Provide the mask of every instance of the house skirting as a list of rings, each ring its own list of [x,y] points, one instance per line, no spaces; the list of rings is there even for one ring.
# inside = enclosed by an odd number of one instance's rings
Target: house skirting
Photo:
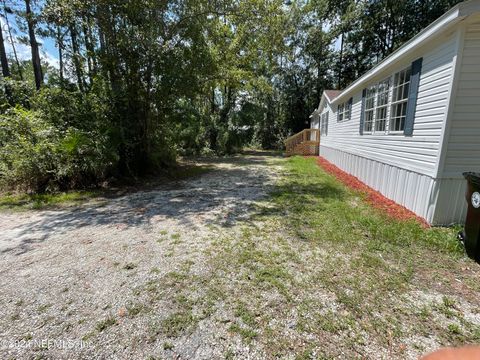
[[[465,199],[466,181],[462,179],[436,179],[424,174],[401,168],[321,145],[320,150],[320,155],[333,164],[344,171],[356,177],[367,185],[376,190],[386,197],[404,206],[433,225],[449,225],[455,223],[463,223],[466,215],[467,204]]]

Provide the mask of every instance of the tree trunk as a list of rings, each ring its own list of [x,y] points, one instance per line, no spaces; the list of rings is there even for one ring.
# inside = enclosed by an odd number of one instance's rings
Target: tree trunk
[[[80,57],[81,57],[78,44],[77,37],[77,32],[74,24],[70,24],[69,29],[71,39],[73,56],[72,56],[76,74],[78,87],[81,92],[84,92],[84,82],[82,66]]]
[[[23,74],[18,57],[11,29],[10,25],[6,8],[6,4],[4,0],[3,2],[4,10],[5,22],[6,24],[9,37],[10,43],[12,47],[16,64],[17,65],[18,73],[20,78],[23,82]]]
[[[4,78],[10,77],[11,76],[7,57],[5,47],[3,35],[3,29],[0,29],[0,59],[2,70],[2,74]]]
[[[3,35],[3,29],[0,29],[0,59],[2,70],[2,74],[5,80],[11,76],[7,57],[5,47]],[[12,96],[12,92],[10,86],[6,81],[5,83],[5,93],[8,100],[11,105],[15,105],[13,103]]]
[[[341,37],[341,43],[339,60],[338,69],[337,86],[337,90],[340,90],[341,88],[341,83],[342,73],[343,63],[342,65],[343,59],[344,37],[344,33],[342,30]]]
[[[26,10],[26,15],[28,27],[28,31],[31,50],[32,56],[32,62],[34,74],[35,79],[36,89],[39,90],[43,84],[43,76],[39,52],[39,48],[38,44],[36,40],[35,31],[35,23],[31,9],[30,4],[30,0],[25,0]]]
[[[114,96],[118,95],[121,89],[121,80],[117,70],[118,70],[118,57],[116,56],[114,26],[111,17],[110,10],[106,5],[97,6],[97,7],[97,21],[101,54],[99,60],[100,64],[99,68],[105,70],[106,76],[110,81],[111,89]]]
[[[83,21],[83,25],[82,27],[83,31],[86,50],[87,60],[88,71],[88,75],[90,83],[90,87],[93,83],[93,80],[96,75],[97,70],[97,66],[95,56],[95,52],[94,39],[93,39],[90,27],[90,21],[87,16]]]
[[[61,85],[63,88],[64,78],[64,70],[63,51],[63,46],[64,48],[63,40],[63,36],[61,32],[61,29],[58,25],[57,30],[57,42],[58,46],[59,64],[59,73],[60,77]]]
[[[322,94],[323,73],[322,62],[324,60],[322,55],[323,45],[323,34],[321,40],[320,38],[319,50],[317,56],[317,72],[316,91],[316,95],[315,99],[317,104],[320,102]]]

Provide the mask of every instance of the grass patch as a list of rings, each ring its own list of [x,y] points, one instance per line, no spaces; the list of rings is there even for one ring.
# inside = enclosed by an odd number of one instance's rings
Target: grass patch
[[[256,327],[257,325],[255,318],[255,314],[248,309],[245,304],[241,303],[237,306],[237,307],[234,313],[235,316],[241,319],[244,324],[251,327]]]
[[[149,310],[148,307],[143,304],[139,303],[128,303],[126,306],[127,313],[129,317],[134,317],[138,315],[143,312],[147,312]]]
[[[37,312],[40,314],[42,314],[46,312],[51,306],[52,308],[52,304],[42,304],[44,305],[40,305],[37,309]]]
[[[105,319],[101,321],[100,321],[96,324],[95,329],[97,332],[101,332],[112,326],[117,324],[117,320],[114,317],[110,316]]]
[[[166,350],[172,350],[174,349],[174,345],[173,344],[169,342],[165,342],[164,344],[163,342],[163,349]]]
[[[187,311],[180,311],[172,314],[162,321],[162,326],[163,332],[166,336],[171,338],[176,337],[186,332],[196,325],[199,320],[193,315],[191,311],[185,310]]]
[[[45,194],[0,194],[0,209],[16,210],[43,209],[51,207],[79,205],[86,202],[99,195],[99,192],[95,191],[70,191],[72,192]]]
[[[255,339],[258,335],[258,333],[250,328],[242,327],[237,324],[232,324],[229,329],[230,332],[235,333],[241,336],[243,340],[247,342],[248,343]]]

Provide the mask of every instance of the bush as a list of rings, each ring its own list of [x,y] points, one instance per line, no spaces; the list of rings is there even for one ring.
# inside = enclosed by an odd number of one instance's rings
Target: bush
[[[0,180],[3,187],[20,187],[34,190],[38,190],[46,187],[55,169],[55,140],[58,136],[56,130],[43,122],[38,113],[18,107],[9,109],[6,113],[0,116]]]
[[[5,188],[41,192],[77,187],[84,187],[98,182],[106,177],[109,169],[115,163],[116,158],[109,144],[108,134],[100,132],[99,129],[86,130],[73,127],[56,126],[45,119],[41,110],[27,110],[21,107],[16,107],[8,110],[0,116],[0,187]]]

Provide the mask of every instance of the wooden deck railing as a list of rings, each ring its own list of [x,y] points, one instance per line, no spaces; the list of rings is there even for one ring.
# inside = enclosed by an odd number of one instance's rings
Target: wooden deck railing
[[[290,137],[285,140],[286,152],[286,156],[297,155],[318,155],[319,150],[320,138],[320,131],[317,129],[306,129]]]

